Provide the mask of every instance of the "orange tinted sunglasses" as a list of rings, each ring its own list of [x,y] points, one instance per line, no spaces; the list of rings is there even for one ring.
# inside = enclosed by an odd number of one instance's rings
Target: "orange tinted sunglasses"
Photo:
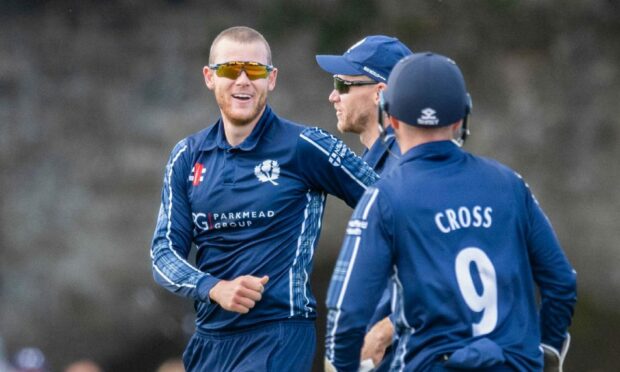
[[[243,61],[232,61],[218,64],[212,64],[207,67],[215,71],[218,77],[223,77],[235,80],[239,77],[242,71],[244,71],[250,80],[255,80],[268,77],[270,72],[275,68],[270,65],[265,65],[257,62]]]

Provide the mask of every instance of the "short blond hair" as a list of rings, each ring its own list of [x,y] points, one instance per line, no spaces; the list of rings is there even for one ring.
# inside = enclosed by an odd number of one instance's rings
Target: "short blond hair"
[[[214,55],[215,47],[221,40],[226,39],[241,43],[249,44],[250,43],[259,42],[263,43],[267,52],[267,63],[272,65],[271,53],[270,46],[262,34],[252,28],[244,26],[235,26],[224,30],[217,35],[211,44],[209,56],[209,64],[214,63],[215,58]]]

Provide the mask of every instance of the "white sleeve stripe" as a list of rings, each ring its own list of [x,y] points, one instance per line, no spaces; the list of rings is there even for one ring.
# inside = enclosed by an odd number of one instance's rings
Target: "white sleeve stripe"
[[[329,354],[335,359],[333,356],[335,352],[335,335],[338,327],[338,323],[341,312],[341,308],[348,285],[352,271],[361,242],[361,238],[359,235],[355,240],[353,251],[341,289],[336,305],[336,314],[334,318],[334,324],[331,333],[331,342],[329,346]],[[378,189],[374,189],[369,201],[364,210],[362,218],[367,219],[370,209],[376,200],[379,191]]]
[[[403,295],[403,286],[398,276],[398,269],[396,265],[393,265],[394,274],[393,275],[393,279],[398,289],[398,298],[400,302],[399,312],[400,318],[404,325],[408,328],[413,332],[416,330],[407,322],[405,315],[405,307]]]
[[[309,306],[310,300],[308,296],[307,292],[309,277],[307,270],[304,268],[305,279],[304,286],[304,297],[306,301],[305,304],[305,308],[307,309],[306,318],[309,310],[308,304]],[[321,227],[321,221],[322,219],[325,200],[326,195],[323,193],[321,196],[321,207],[319,211],[319,216],[317,223],[317,231],[320,231]],[[309,245],[310,249],[310,261],[314,255],[314,249],[317,235],[315,234],[312,241]],[[309,202],[310,204],[310,195],[308,195]]]
[[[366,220],[370,211],[370,209],[374,203],[376,199],[379,192],[379,189],[374,189],[372,192],[372,194],[369,201],[364,210],[362,217],[363,220]]]
[[[335,350],[335,335],[338,327],[338,323],[341,312],[341,308],[344,298],[351,274],[352,270],[354,266],[359,247],[361,241],[361,237],[356,237],[353,253],[348,266],[346,275],[342,286],[336,306],[337,310],[334,320],[334,325],[331,334],[331,344],[329,345],[330,353],[333,357]]]
[[[304,218],[302,222],[301,229],[297,242],[297,246],[295,256],[293,262],[289,271],[289,288],[290,316],[294,316],[294,301],[293,280],[294,282],[293,273],[293,269],[297,262],[299,257],[302,244],[302,238],[306,229],[306,224],[308,217],[308,209],[310,206],[311,198],[308,192],[305,197],[309,200],[304,210]]]
[[[399,372],[403,372],[406,365],[404,359],[406,354],[408,350],[407,345],[410,338],[413,333],[413,330],[409,330],[411,331],[402,336],[398,343],[397,349],[395,352],[394,359],[397,360],[396,366]]]
[[[300,137],[311,144],[317,148],[326,155],[328,156],[330,155],[328,151],[322,147],[317,143],[303,134],[300,134]],[[365,190],[367,187],[363,182],[352,174],[349,169],[341,165],[340,167],[344,170],[344,172],[363,188]]]
[[[367,189],[367,186],[351,173],[346,167],[342,166],[341,167],[347,175],[348,175],[365,190]]]
[[[175,156],[172,161],[170,167],[167,177],[168,177],[169,199],[168,211],[167,216],[168,221],[167,222],[166,239],[168,240],[168,244],[170,249],[173,253],[182,263],[186,265],[193,270],[197,272],[202,273],[200,271],[187,262],[184,258],[180,257],[178,253],[173,249],[173,245],[171,237],[170,238],[172,220],[171,216],[172,212],[173,197],[172,182],[172,175],[174,166],[176,162],[183,152],[187,150],[188,146],[184,146]]]
[[[290,317],[294,316],[294,305],[293,286],[293,272],[292,268],[290,269],[289,270],[289,295],[290,313]]]
[[[560,354],[553,346],[542,343],[541,342],[540,347],[541,349],[545,349],[550,351],[552,353],[559,359],[561,358]]]
[[[197,285],[189,284],[178,284],[173,281],[160,270],[157,266],[153,264],[153,266],[159,275],[171,285],[178,287],[182,287],[195,288],[196,286]]]
[[[300,137],[308,142],[317,148],[324,153],[324,154],[329,156],[329,152],[322,147],[318,144],[303,134],[300,134]]]
[[[309,212],[312,202],[311,190],[307,192],[306,197],[308,201],[304,210],[304,219],[301,227],[300,234],[297,241],[297,247],[295,257],[289,271],[289,294],[290,316],[295,316],[295,304],[294,273],[294,269],[301,254],[301,249],[304,242],[308,237],[306,236],[307,230],[306,224],[309,218]],[[303,268],[304,276],[303,296],[305,301],[306,317],[308,316],[309,310],[308,305],[310,302],[307,292],[307,284],[309,280],[309,276],[305,267]],[[317,231],[320,231],[326,195],[323,192],[320,196],[321,202],[317,222]],[[307,245],[310,249],[309,259],[312,260],[314,253],[314,246],[317,238],[317,234],[314,234]]]

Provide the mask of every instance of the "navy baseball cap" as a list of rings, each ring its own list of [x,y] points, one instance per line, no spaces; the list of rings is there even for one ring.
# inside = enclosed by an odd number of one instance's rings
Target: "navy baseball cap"
[[[454,61],[447,57],[429,52],[416,53],[400,61],[394,68],[388,79],[388,87],[384,92],[382,105],[384,110],[390,115],[410,125],[422,127],[438,127],[452,124],[466,117],[471,109],[471,100],[467,92],[463,75]]]
[[[373,35],[365,38],[359,41],[352,46],[342,55],[317,55],[316,60],[320,67],[324,70],[334,75],[365,75],[378,82],[387,82],[389,74],[398,61],[404,57],[412,54],[411,50],[396,38],[382,35]]]

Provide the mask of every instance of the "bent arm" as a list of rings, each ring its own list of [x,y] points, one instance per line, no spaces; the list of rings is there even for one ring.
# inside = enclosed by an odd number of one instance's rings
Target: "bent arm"
[[[370,187],[361,199],[349,222],[345,239],[330,284],[327,296],[327,306],[329,311],[326,338],[326,358],[340,371],[357,371],[360,363],[361,351],[366,328],[385,285],[386,279],[392,272],[391,238],[383,225],[390,226],[391,221],[377,201],[379,190]]]
[[[379,178],[372,168],[346,146],[343,141],[338,139],[324,130],[317,128],[307,128],[300,134],[296,156],[298,164],[307,182],[312,188],[325,191],[343,200],[351,207],[355,207],[358,201],[368,186],[374,184]]]
[[[541,343],[554,348],[559,352],[567,336],[568,328],[571,323],[576,301],[576,273],[563,251],[548,219],[528,189],[527,193],[530,221],[528,240],[528,246],[534,278],[540,290],[541,300],[540,316],[541,334]]]
[[[200,301],[209,302],[209,291],[220,280],[207,273],[202,272],[187,261],[192,243],[193,229],[190,204],[187,197],[186,186],[189,173],[191,169],[189,155],[188,146],[185,141],[181,141],[173,150],[166,167],[161,196],[161,203],[151,248],[152,271],[155,281],[160,285],[173,293]]]

